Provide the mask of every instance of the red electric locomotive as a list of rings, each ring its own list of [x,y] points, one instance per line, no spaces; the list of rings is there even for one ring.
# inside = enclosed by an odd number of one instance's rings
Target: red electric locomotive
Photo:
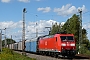
[[[57,57],[58,56],[60,55],[65,56],[71,56],[69,57],[74,56],[75,56],[76,52],[76,45],[75,41],[74,36],[73,34],[57,34],[53,35],[48,36],[50,35],[48,35],[44,36],[40,38],[39,37],[38,44],[38,49],[39,53],[52,55]]]

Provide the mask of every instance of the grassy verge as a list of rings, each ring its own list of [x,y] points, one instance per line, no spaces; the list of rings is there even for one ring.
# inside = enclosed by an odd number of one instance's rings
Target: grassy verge
[[[14,52],[11,50],[7,48],[3,48],[3,49],[0,55],[0,60],[35,60],[37,59],[27,57]]]

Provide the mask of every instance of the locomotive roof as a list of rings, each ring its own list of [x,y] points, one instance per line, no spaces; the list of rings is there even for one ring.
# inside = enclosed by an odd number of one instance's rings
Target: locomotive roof
[[[44,37],[48,38],[55,37],[53,36],[60,35],[69,35],[67,36],[71,35],[70,36],[74,34],[68,34],[62,33],[58,33],[53,35],[48,35],[40,36],[40,38],[46,38]]]
[[[50,35],[46,35],[33,38],[25,41],[26,42],[30,42],[39,40],[41,38],[50,38],[54,37],[58,35],[63,36],[64,35],[65,36],[66,35],[71,36],[72,35],[73,37],[73,34],[66,34],[56,33],[58,34]]]
[[[38,37],[37,37],[24,41],[26,42],[37,41]]]

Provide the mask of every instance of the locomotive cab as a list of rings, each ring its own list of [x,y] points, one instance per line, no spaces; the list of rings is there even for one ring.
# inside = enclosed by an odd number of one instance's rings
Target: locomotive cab
[[[74,36],[71,34],[67,34],[69,35],[64,35],[60,36],[61,44],[61,54],[64,56],[74,56],[76,53],[76,46]]]

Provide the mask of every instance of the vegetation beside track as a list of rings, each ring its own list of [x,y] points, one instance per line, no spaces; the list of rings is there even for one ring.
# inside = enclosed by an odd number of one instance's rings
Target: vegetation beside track
[[[7,48],[3,48],[1,53],[0,54],[0,60],[35,60],[37,59],[27,57],[14,52],[12,52],[14,51]]]

